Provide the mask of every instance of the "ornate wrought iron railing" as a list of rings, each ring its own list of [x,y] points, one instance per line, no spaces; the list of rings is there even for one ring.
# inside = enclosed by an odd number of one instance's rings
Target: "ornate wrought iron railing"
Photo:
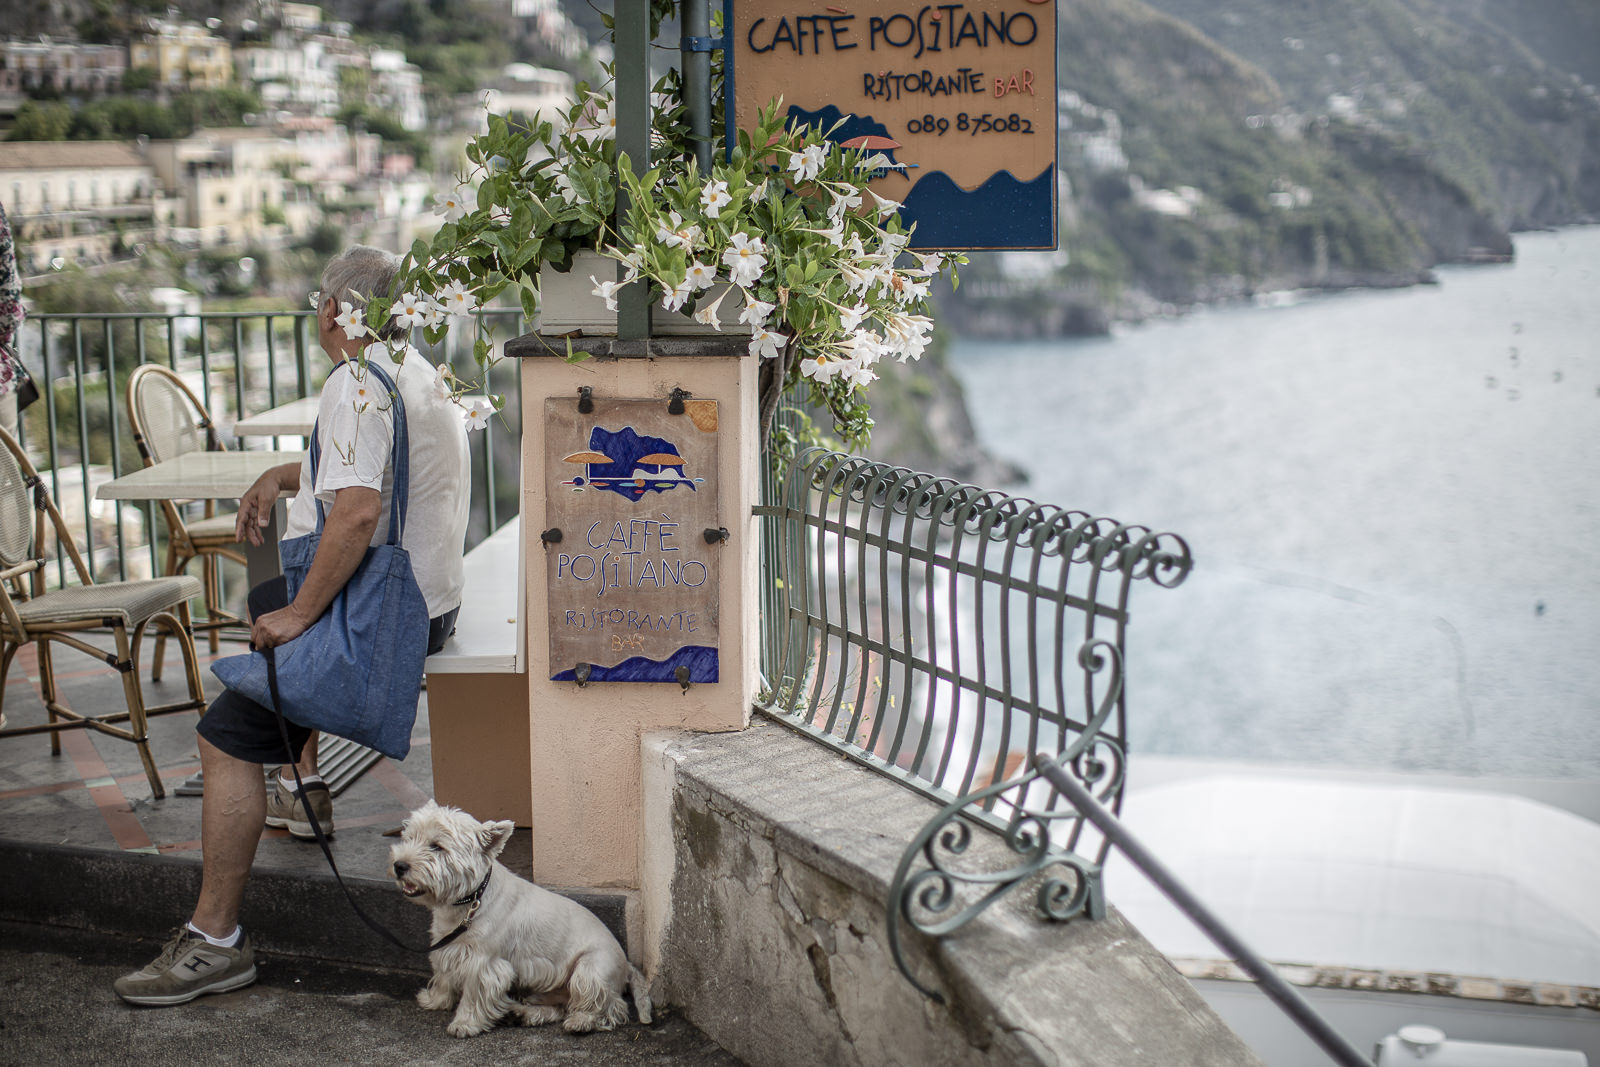
[[[902,921],[935,936],[957,929],[1016,884],[1043,879],[1039,904],[1053,918],[1104,914],[1099,875],[1109,844],[1031,770],[1032,753],[1048,752],[1114,810],[1119,810],[1127,758],[1125,659],[1130,593],[1137,582],[1175,588],[1193,566],[1183,538],[839,453],[813,449],[798,456],[762,510],[771,525],[767,566],[773,579],[765,608],[763,712],[946,806],[909,846],[892,891],[889,939],[903,970]],[[1010,847],[1015,861],[981,869],[965,868],[975,823],[995,830]]]
[[[29,315],[22,331],[22,356],[39,386],[41,399],[22,414],[20,436],[64,511],[97,577],[111,579],[158,574],[164,533],[148,505],[95,500],[94,486],[142,465],[125,419],[125,384],[136,365],[157,361],[185,375],[224,436],[237,419],[317,392],[330,366],[318,348],[312,311],[307,309],[257,312],[49,314]],[[509,363],[493,371],[493,390],[507,395],[505,426],[497,419],[474,440],[473,526],[468,545],[491,533],[519,501],[515,459],[520,428],[520,377]],[[442,346],[422,346],[431,361],[448,358],[465,379],[479,376],[471,358],[471,330],[455,330]],[[478,314],[489,317],[500,340],[525,332],[521,311],[493,309]],[[58,557],[57,580],[66,580],[66,566]],[[274,443],[255,440],[248,447]]]

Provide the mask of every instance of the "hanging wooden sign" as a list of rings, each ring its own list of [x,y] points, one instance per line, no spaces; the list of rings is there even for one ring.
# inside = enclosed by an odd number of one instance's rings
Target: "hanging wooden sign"
[[[573,398],[548,398],[545,404],[547,522],[548,624],[551,680],[702,683],[718,681],[720,542],[709,541],[705,532],[718,530],[717,401],[686,399],[681,415],[670,412],[668,399],[593,399],[591,412],[581,412]]]
[[[917,225],[910,246],[921,249],[1053,249],[1056,245],[1057,106],[1055,0],[973,0],[963,3],[906,3],[902,0],[730,0],[724,12],[732,75],[728,79],[731,122],[741,129],[754,129],[759,111],[781,96],[790,122],[836,129],[829,137],[839,144],[879,151],[884,161],[870,187],[876,194],[901,204],[901,219]]]

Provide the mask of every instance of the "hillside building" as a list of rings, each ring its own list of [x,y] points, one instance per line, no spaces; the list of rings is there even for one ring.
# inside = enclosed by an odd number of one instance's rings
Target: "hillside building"
[[[70,264],[90,266],[134,254],[139,244],[165,239],[180,209],[162,188],[151,165],[127,142],[7,142],[0,154],[0,193],[16,233],[19,270],[25,277]]]

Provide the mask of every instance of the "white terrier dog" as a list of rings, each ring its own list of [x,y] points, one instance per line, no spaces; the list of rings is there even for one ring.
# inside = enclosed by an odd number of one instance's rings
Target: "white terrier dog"
[[[406,818],[400,843],[391,848],[389,869],[404,895],[431,909],[432,977],[416,998],[425,1010],[456,1010],[446,1030],[456,1038],[483,1034],[508,1015],[525,1027],[563,1020],[567,1031],[610,1030],[629,1019],[621,994],[625,985],[631,990],[641,1023],[651,1022],[651,1005],[644,977],[630,965],[616,939],[589,909],[522,879],[496,860],[515,828],[510,821],[482,823],[458,809],[429,802]]]

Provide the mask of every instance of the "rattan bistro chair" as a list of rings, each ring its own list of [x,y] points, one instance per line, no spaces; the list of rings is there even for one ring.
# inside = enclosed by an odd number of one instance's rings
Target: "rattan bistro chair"
[[[147,467],[194,451],[222,451],[226,448],[197,397],[173,371],[159,365],[145,364],[135,369],[128,383],[127,404],[136,444]],[[228,559],[243,565],[246,560],[235,539],[235,513],[216,514],[215,501],[205,501],[205,517],[196,521],[185,521],[178,501],[162,500],[161,505],[169,531],[165,575],[183,574],[194,559],[201,559],[206,621],[195,625],[194,630],[208,632],[210,652],[217,653],[219,628],[242,625],[242,619],[223,610],[219,560]],[[158,635],[152,678],[159,679],[165,641]]]
[[[147,742],[149,716],[205,708],[205,695],[190,626],[188,600],[201,592],[199,579],[184,575],[141,580],[95,583],[66,525],[33,466],[12,436],[0,429],[0,603],[0,710],[3,714],[4,681],[16,653],[26,644],[36,643],[40,686],[49,718],[45,724],[0,728],[0,737],[50,731],[52,755],[60,755],[60,730],[88,727],[137,745],[155,798],[166,795]],[[97,715],[84,715],[63,705],[55,679],[52,643],[65,644],[121,671],[126,709]],[[146,628],[152,624],[177,639],[184,657],[189,695],[186,701],[146,708],[137,668],[140,645]],[[48,521],[82,584],[46,591],[43,583],[46,561],[35,554],[42,552]],[[88,631],[110,632],[114,653],[84,639]]]

